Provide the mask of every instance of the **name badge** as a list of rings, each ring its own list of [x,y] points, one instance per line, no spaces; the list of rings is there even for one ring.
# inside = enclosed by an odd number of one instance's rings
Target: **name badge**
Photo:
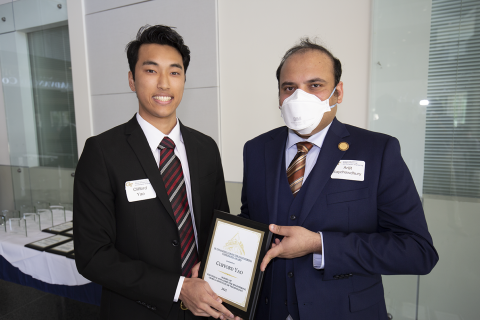
[[[140,179],[142,180],[127,181],[125,184],[125,188],[128,201],[132,202],[144,200],[151,199],[156,197],[156,193],[151,184],[149,179]]]
[[[340,160],[340,161],[334,170],[331,176],[332,179],[339,179],[359,181],[364,181],[365,163],[364,161],[350,160]]]

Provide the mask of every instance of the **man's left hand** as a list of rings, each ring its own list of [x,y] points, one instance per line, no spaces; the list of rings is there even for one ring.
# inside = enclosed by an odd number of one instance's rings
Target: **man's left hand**
[[[279,226],[272,223],[269,227],[270,231],[279,235],[284,236],[283,240],[276,239],[271,248],[266,254],[260,266],[261,271],[265,271],[268,264],[275,257],[291,259],[303,256],[312,253],[322,254],[322,243],[320,234],[298,226]]]

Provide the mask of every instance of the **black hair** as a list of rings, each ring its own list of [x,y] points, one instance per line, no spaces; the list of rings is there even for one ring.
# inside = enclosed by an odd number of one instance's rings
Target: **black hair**
[[[128,43],[126,47],[127,57],[130,70],[132,73],[133,79],[135,79],[135,67],[138,60],[138,53],[142,44],[152,44],[167,45],[173,47],[181,54],[185,71],[186,73],[190,60],[190,50],[184,43],[183,38],[172,28],[175,28],[162,25],[154,25],[156,26],[145,25],[139,29],[135,40]]]
[[[307,37],[300,39],[300,43],[289,49],[285,54],[282,59],[278,68],[277,69],[276,74],[279,90],[280,88],[280,76],[281,70],[286,60],[291,56],[296,53],[301,52],[305,52],[311,50],[316,50],[321,52],[325,54],[332,60],[334,74],[335,84],[334,88],[337,86],[340,80],[342,72],[341,61],[335,57],[329,50],[324,47],[313,42]]]

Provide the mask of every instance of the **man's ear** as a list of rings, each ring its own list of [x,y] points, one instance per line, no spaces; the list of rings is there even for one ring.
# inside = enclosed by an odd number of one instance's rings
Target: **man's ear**
[[[338,93],[337,97],[337,101],[336,103],[340,104],[343,100],[343,96],[344,92],[343,87],[343,82],[341,81],[340,80],[336,88],[336,92]]]
[[[128,73],[129,86],[130,88],[134,93],[136,91],[135,86],[135,82],[133,76],[133,74],[130,70]]]

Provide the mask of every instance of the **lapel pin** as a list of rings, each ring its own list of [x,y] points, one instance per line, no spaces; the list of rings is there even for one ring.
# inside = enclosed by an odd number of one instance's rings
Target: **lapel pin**
[[[338,146],[339,150],[344,151],[348,150],[349,148],[349,144],[346,142],[342,142],[338,144]]]

